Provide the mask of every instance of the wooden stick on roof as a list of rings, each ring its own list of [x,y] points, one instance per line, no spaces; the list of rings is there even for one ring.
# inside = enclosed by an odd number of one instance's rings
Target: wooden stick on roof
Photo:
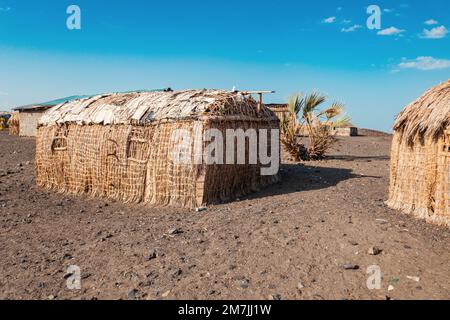
[[[244,91],[240,92],[244,95],[257,94],[271,94],[275,93],[275,91],[261,90],[258,91]]]
[[[262,107],[262,95],[265,94],[272,94],[276,92],[274,91],[267,91],[261,90],[263,91],[246,91],[240,92],[244,95],[258,94],[258,113],[261,111]]]

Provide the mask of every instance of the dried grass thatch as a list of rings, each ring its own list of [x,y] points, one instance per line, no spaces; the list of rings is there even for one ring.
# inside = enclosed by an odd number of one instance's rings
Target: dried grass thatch
[[[19,114],[16,112],[14,112],[8,121],[9,133],[11,135],[19,135],[20,133],[20,127]]]
[[[258,112],[256,102],[250,97],[240,93],[211,90],[191,90],[176,92],[151,92],[102,95],[61,104],[49,110],[41,117],[37,135],[36,160],[37,184],[42,187],[72,194],[88,194],[98,197],[106,197],[128,202],[143,202],[155,205],[165,205],[195,207],[228,200],[249,193],[278,180],[278,176],[260,176],[260,165],[236,165],[176,164],[171,160],[175,142],[171,139],[174,129],[184,129],[194,135],[210,128],[217,128],[225,135],[225,129],[236,128],[244,129],[279,128],[278,120],[272,112],[265,108]],[[196,156],[193,148],[192,153],[184,155],[192,159]]]
[[[449,80],[429,90],[418,99],[407,106],[398,116],[394,125],[394,131],[402,131],[404,138],[411,146],[417,138],[431,138],[436,139],[440,138],[443,132],[450,124],[450,78]]]
[[[409,105],[405,109],[398,117],[394,127],[395,131],[392,148],[389,199],[386,203],[392,208],[401,210],[432,223],[450,226],[450,108],[450,80],[428,91],[416,101]]]
[[[39,125],[46,125],[72,123],[82,125],[99,124],[106,125],[123,124],[144,125],[164,120],[173,120],[194,119],[206,114],[211,117],[237,116],[241,118],[246,117],[262,119],[275,119],[274,114],[265,107],[259,114],[256,107],[256,102],[243,94],[217,90],[188,90],[175,92],[147,92],[121,93],[101,95],[69,102],[58,105],[48,111],[40,118]]]

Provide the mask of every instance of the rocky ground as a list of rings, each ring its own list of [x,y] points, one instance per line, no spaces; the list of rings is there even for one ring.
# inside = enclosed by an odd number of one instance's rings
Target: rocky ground
[[[284,161],[281,182],[247,198],[231,203],[213,206],[202,212],[170,208],[155,208],[81,197],[73,197],[42,191],[35,187],[34,170],[34,140],[0,134],[0,299],[450,299],[450,230],[428,224],[387,208],[383,203],[387,195],[390,136],[340,138],[327,161],[299,164]],[[68,268],[72,265],[79,266],[81,273],[81,290],[69,290],[66,285]],[[381,288],[369,290],[366,284],[368,277],[367,268],[371,266],[378,266],[381,273]]]

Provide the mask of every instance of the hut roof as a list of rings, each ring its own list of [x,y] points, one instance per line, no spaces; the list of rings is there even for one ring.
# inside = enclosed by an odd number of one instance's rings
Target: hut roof
[[[281,103],[276,104],[272,103],[274,104],[265,104],[266,107],[275,112],[283,112],[287,111],[288,107],[288,104],[279,104]]]
[[[418,99],[410,104],[398,115],[394,126],[394,130],[403,132],[403,139],[406,139],[409,144],[412,144],[417,138],[430,137],[435,139],[439,137],[446,128],[450,125],[450,79],[445,82],[437,86],[432,88],[426,92]]]
[[[44,111],[57,105],[72,101],[77,100],[94,97],[101,94],[92,94],[88,95],[75,95],[67,97],[57,99],[45,102],[31,104],[14,108],[13,111]],[[158,89],[144,90],[134,91],[137,92],[146,92],[169,91],[173,91],[169,87],[164,89]],[[129,91],[127,92],[121,92],[124,93],[130,93]]]
[[[249,96],[239,92],[233,92],[218,90],[204,90],[141,92],[117,93],[104,94],[75,100],[62,103],[46,111],[40,119],[39,125],[50,125],[67,123],[88,124],[125,124],[132,123],[143,124],[161,120],[175,120],[197,118],[207,114],[221,116],[234,115],[276,119],[275,114],[263,106],[261,112],[257,113],[257,103]]]
[[[39,111],[48,109],[56,105],[66,102],[78,99],[90,97],[87,95],[83,95],[85,96],[72,96],[59,99],[45,102],[32,104],[18,107],[13,109],[15,111]]]

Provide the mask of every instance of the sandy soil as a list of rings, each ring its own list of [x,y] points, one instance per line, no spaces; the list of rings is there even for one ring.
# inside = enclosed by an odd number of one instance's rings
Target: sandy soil
[[[387,196],[390,136],[341,138],[327,161],[303,164],[285,163],[282,168],[282,182],[240,201],[209,207],[207,211],[201,212],[170,208],[152,208],[141,205],[128,205],[116,202],[55,194],[36,189],[34,178],[34,140],[12,137],[0,132],[0,299],[267,299],[271,298],[292,299],[450,299],[450,230],[430,225],[387,208],[383,202]],[[81,267],[81,290],[69,290],[66,286],[66,270],[71,264]],[[379,265],[382,275],[381,290],[369,290],[366,285],[367,266]],[[367,254],[374,245],[383,251],[377,255]],[[345,270],[344,263],[360,266],[355,270]],[[170,228],[178,228],[179,233],[170,234]]]

